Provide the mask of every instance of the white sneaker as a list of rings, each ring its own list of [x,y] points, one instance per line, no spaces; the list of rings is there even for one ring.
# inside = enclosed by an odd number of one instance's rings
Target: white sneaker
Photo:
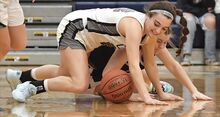
[[[160,81],[160,82],[163,92],[168,93],[173,93],[174,91],[174,89],[172,85],[167,82],[163,81]],[[149,90],[149,93],[153,94],[157,94],[156,89],[152,84],[149,86],[148,92]]]
[[[206,59],[205,61],[205,65],[212,66],[220,66],[220,62],[215,60],[216,59]]]
[[[8,69],[6,72],[6,79],[8,83],[9,83],[12,90],[13,90],[18,86],[16,85],[21,84],[20,78],[22,71],[18,70],[16,70]]]
[[[183,60],[180,64],[183,66],[191,66],[192,65],[191,60],[191,55],[185,54],[183,58]]]
[[[30,84],[30,81],[27,81],[21,84],[18,84],[16,89],[12,91],[12,97],[16,100],[20,102],[25,102],[27,98],[31,96],[36,94],[37,90],[37,87],[33,86],[35,85]]]
[[[12,108],[11,112],[12,114],[17,116],[18,117],[35,117],[36,116],[36,112],[29,111],[31,110],[27,108],[26,105],[27,104],[21,103],[17,105]]]

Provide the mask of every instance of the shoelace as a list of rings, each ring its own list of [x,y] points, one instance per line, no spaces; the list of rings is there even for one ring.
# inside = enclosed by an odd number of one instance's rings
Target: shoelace
[[[36,93],[36,91],[34,87],[32,86],[27,86],[32,84],[25,84],[25,86],[20,87],[22,86],[18,85],[19,91],[23,93],[24,95],[29,97],[30,96]]]

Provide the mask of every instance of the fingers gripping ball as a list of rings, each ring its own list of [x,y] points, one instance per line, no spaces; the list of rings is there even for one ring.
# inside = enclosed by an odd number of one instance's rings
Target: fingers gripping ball
[[[105,74],[102,79],[100,85],[101,92],[102,94],[105,99],[114,103],[119,103],[127,101],[130,97],[133,91],[133,84],[131,76],[126,72],[122,70],[118,69],[114,69]]]

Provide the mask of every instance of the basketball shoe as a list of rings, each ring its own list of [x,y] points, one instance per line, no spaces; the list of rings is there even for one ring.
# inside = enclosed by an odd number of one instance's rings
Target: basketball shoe
[[[174,91],[174,89],[172,85],[167,82],[163,81],[160,81],[160,82],[163,92],[168,93],[173,93]],[[148,89],[149,93],[153,94],[157,94],[156,89],[153,85],[154,84],[151,84]]]
[[[22,71],[18,70],[16,70],[8,69],[6,72],[6,79],[8,83],[9,83],[12,90],[13,90],[18,86],[16,85],[21,84],[20,78]]]
[[[30,81],[27,81],[21,84],[18,84],[16,89],[12,91],[12,97],[19,102],[25,102],[27,98],[33,96],[31,95],[35,95],[37,91],[37,87],[36,87],[32,84],[30,84]]]

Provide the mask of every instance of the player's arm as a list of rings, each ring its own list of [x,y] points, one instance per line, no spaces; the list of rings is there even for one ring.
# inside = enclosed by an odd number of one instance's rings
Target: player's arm
[[[120,33],[124,35],[125,37],[126,50],[128,61],[128,62],[130,73],[132,77],[133,82],[137,89],[141,97],[145,103],[150,104],[166,104],[165,102],[161,102],[157,100],[152,99],[149,94],[146,87],[145,86],[144,78],[143,77],[142,72],[139,65],[140,60],[139,57],[140,56],[139,47],[141,41],[142,35],[142,31],[143,31],[140,24],[136,19],[128,17],[121,19],[120,23],[119,24],[119,29]]]
[[[197,92],[197,89],[193,84],[185,71],[179,63],[175,60],[167,49],[168,48],[163,48],[165,49],[161,49],[158,53],[158,56],[160,59],[171,73],[185,86],[187,87],[192,94],[195,92]]]
[[[104,69],[103,73],[101,74],[103,75],[108,72],[108,71],[112,69],[117,69],[115,68],[120,69],[121,69],[121,68],[127,61],[126,55],[125,48],[121,48],[123,49],[116,49],[112,55]]]
[[[156,88],[158,95],[160,95],[164,92],[163,91],[160,84],[159,72],[157,66],[156,62],[155,61],[154,51],[155,47],[156,39],[152,38],[149,38],[146,43],[142,46],[143,56],[144,63],[145,69],[146,72],[149,78],[152,83]]]

